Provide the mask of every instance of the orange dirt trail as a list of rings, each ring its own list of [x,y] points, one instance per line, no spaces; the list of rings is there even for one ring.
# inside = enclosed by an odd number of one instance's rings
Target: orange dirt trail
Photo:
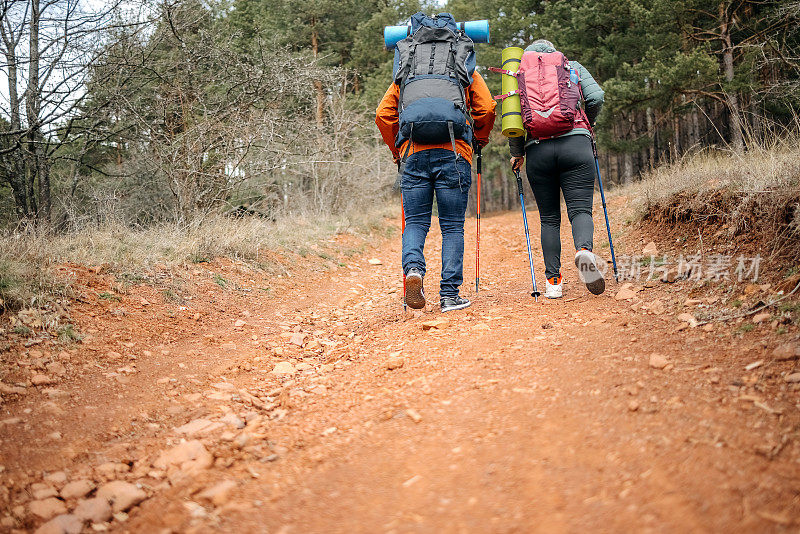
[[[520,214],[515,212],[482,219],[481,294],[474,295],[474,220],[467,221],[464,295],[474,300],[471,308],[443,315],[434,308],[417,317],[402,311],[398,237],[375,241],[340,266],[328,261],[302,259],[279,280],[227,260],[190,266],[157,279],[157,284],[176,288],[174,296],[149,285],[135,285],[114,300],[98,300],[96,294],[115,289],[115,277],[70,266],[85,293],[72,314],[88,339],[59,356],[59,348],[21,347],[9,358],[63,360],[67,371],[48,393],[31,385],[24,396],[6,396],[2,417],[23,419],[0,426],[0,461],[9,480],[2,506],[17,528],[32,531],[45,520],[30,513],[31,486],[55,470],[99,485],[116,478],[143,488],[148,498],[104,525],[121,532],[256,532],[289,534],[312,532],[737,532],[796,531],[800,523],[799,389],[783,380],[796,361],[776,361],[774,348],[797,337],[796,326],[782,337],[767,323],[742,334],[723,322],[708,329],[683,327],[676,315],[711,308],[720,295],[691,282],[636,284],[632,300],[615,300],[618,287],[611,279],[605,294],[594,298],[579,282],[573,265],[568,224],[564,223],[564,299],[533,301]],[[181,440],[196,440],[211,454],[202,466],[157,464]],[[434,228],[428,237],[426,295],[437,297],[440,237]],[[607,253],[602,211],[596,214],[597,253]],[[545,282],[540,248],[534,245],[535,267],[541,290]],[[620,250],[641,250],[638,239],[620,234]],[[279,376],[271,372],[278,362],[291,362],[295,373]],[[7,383],[21,382],[36,364],[2,378]],[[225,480],[233,483],[217,497],[202,492]],[[355,238],[339,236],[330,247],[358,246]],[[538,216],[529,213],[533,244],[538,243]],[[663,370],[649,365],[653,352],[668,360]],[[770,289],[752,287],[750,299],[767,298]],[[213,282],[213,272],[226,278],[226,289]],[[423,323],[439,318],[446,320],[430,329]],[[70,511],[77,501],[59,497]],[[175,428],[200,419],[181,434]]]

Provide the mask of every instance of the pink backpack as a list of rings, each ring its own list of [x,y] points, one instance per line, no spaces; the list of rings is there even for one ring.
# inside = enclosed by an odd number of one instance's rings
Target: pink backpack
[[[557,51],[549,53],[526,51],[522,57],[519,70],[515,73],[493,69],[516,76],[518,81],[518,93],[520,97],[523,123],[530,136],[535,139],[546,139],[559,136],[579,127],[589,129],[589,123],[583,110],[579,105],[582,96],[579,77],[569,64],[563,53]],[[497,98],[511,97],[511,93]]]

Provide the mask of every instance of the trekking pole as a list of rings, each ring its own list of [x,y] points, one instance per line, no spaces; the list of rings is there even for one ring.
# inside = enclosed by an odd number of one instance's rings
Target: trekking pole
[[[406,276],[404,268],[402,264],[402,241],[405,229],[405,218],[402,191],[400,195],[401,205],[401,220],[402,218],[401,227],[401,268],[403,271],[403,298],[404,312],[407,311],[406,296]]]
[[[542,293],[538,292],[535,276],[532,260],[532,254],[529,234],[529,230],[526,213],[523,188],[521,177],[518,169],[514,169],[522,210],[525,235],[527,244],[527,248],[532,284],[533,290],[531,294],[538,303],[538,296]]]
[[[477,146],[477,159],[476,163],[477,177],[477,208],[476,231],[476,265],[475,269],[476,275],[475,281],[476,293],[477,294],[479,290],[480,270],[480,256],[479,252],[480,248],[480,230],[481,208],[481,184],[482,162],[481,146]]]
[[[402,264],[402,241],[405,229],[406,224],[405,217],[403,200],[402,189],[400,190],[401,212],[401,268],[403,271],[403,300],[404,312],[407,311],[406,296],[406,276],[404,268]],[[398,160],[397,166],[398,170],[398,180],[400,180],[399,176],[401,164]]]
[[[592,136],[592,145],[596,168],[598,182],[605,219],[611,253],[615,281],[618,282],[618,273],[610,225],[601,177],[596,143],[594,136]]]

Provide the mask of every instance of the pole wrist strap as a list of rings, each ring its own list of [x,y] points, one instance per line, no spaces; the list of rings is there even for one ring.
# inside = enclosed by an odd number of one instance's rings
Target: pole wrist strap
[[[494,67],[489,67],[490,72],[495,72],[508,75],[511,76],[516,77],[517,73],[516,72],[508,71],[510,70]]]
[[[509,92],[504,94],[499,95],[492,97],[496,100],[503,100],[506,98],[519,94],[519,90],[513,90]]]

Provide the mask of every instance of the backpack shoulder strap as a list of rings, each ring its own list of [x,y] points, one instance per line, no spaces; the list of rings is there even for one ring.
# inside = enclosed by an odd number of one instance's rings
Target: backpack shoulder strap
[[[454,78],[458,78],[456,71],[456,41],[451,39],[449,46],[449,53],[447,59],[447,64],[446,66],[448,75]]]
[[[401,65],[395,80],[399,88],[398,102],[402,112],[403,104],[403,96],[406,83],[409,78],[413,78],[415,74],[416,54],[417,42],[412,39],[409,43],[406,43],[407,49],[407,57],[404,63]]]

